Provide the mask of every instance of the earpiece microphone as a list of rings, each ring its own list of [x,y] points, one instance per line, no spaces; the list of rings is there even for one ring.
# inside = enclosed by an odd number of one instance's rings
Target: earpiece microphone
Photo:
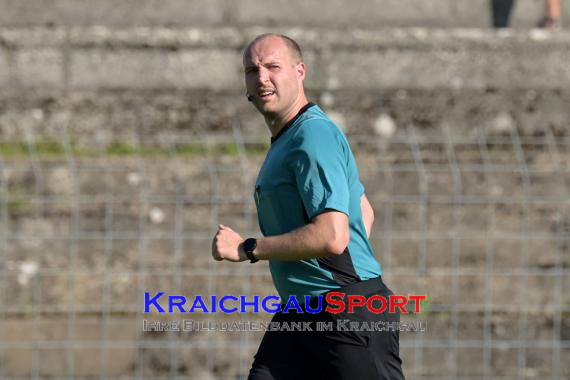
[[[255,98],[253,97],[255,96],[247,94],[247,99],[249,102],[253,102]]]

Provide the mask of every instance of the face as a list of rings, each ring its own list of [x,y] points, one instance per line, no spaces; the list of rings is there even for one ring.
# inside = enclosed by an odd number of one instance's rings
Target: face
[[[296,102],[304,94],[303,83],[305,76],[305,65],[297,59],[283,40],[278,37],[270,36],[254,43],[246,53],[244,57],[244,68],[247,93],[253,97],[253,104],[264,116],[273,118],[286,117],[288,112],[293,108]]]

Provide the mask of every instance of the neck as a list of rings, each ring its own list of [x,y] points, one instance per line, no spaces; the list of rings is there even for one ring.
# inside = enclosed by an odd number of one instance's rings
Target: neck
[[[303,94],[286,112],[281,115],[265,115],[265,121],[269,129],[272,136],[275,137],[287,123],[295,117],[299,112],[308,102],[307,97]]]

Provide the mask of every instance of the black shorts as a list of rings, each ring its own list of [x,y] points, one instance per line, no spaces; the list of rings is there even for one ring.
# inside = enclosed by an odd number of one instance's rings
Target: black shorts
[[[372,323],[385,322],[400,323],[400,313],[389,313],[388,307],[384,312],[376,314],[363,307],[356,307],[353,313],[343,312],[335,314],[324,311],[327,304],[323,296],[323,310],[316,314],[298,313],[293,310],[288,313],[277,312],[271,322],[285,323],[298,322],[311,326],[313,331],[266,331],[254,360],[248,379],[252,380],[309,379],[357,379],[361,380],[372,379],[386,379],[395,380],[404,379],[399,354],[399,333],[397,329],[390,331],[354,331],[354,329],[336,329],[337,321],[362,322]],[[349,285],[334,291],[345,292],[345,304],[347,295],[362,295],[367,297],[376,294],[383,296],[388,300],[388,296],[393,294],[380,278]],[[332,322],[333,331],[316,331],[316,322]],[[309,305],[314,308],[313,301],[319,301],[314,298]]]

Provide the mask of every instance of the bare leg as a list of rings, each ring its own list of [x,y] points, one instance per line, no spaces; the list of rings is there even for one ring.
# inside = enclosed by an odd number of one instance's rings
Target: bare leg
[[[561,5],[560,0],[545,0],[546,10],[546,16],[542,19],[538,25],[538,27],[551,29],[556,28],[561,28]]]
[[[560,0],[546,0],[547,16],[553,19],[558,20],[560,19],[561,15],[561,9]]]

